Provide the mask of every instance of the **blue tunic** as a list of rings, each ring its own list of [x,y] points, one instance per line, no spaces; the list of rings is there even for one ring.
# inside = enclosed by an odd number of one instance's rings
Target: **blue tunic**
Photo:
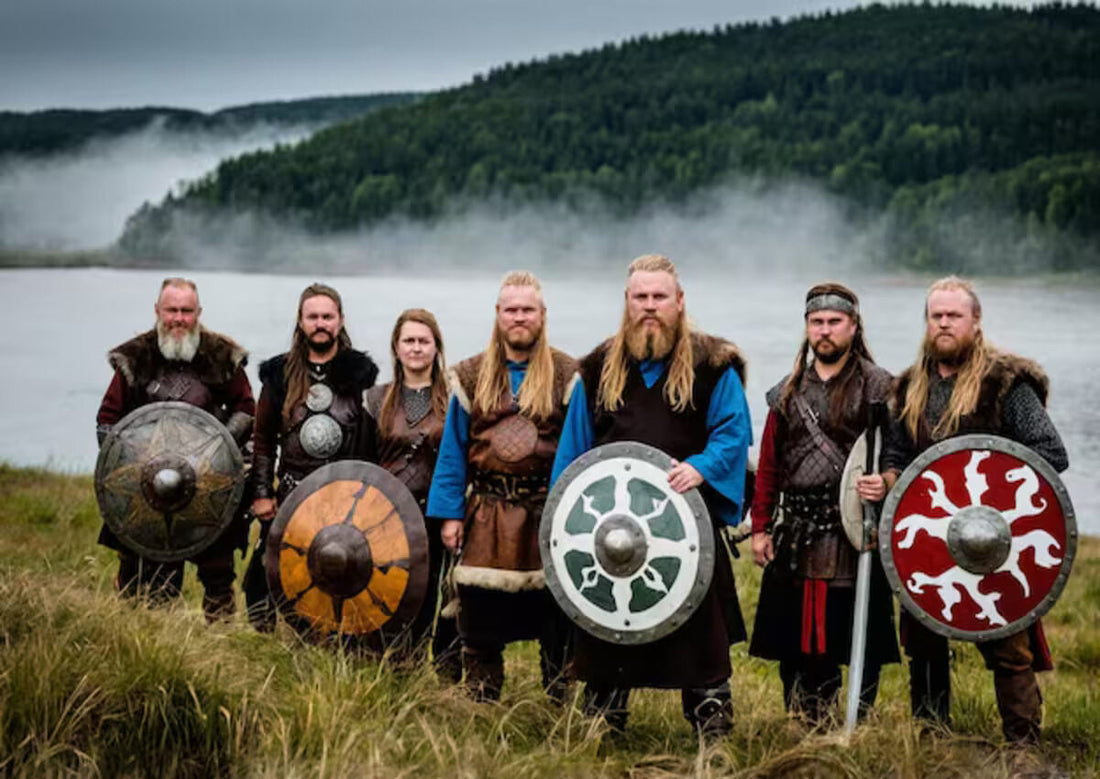
[[[716,499],[711,501],[709,507],[715,519],[729,525],[740,523],[748,448],[752,443],[752,430],[749,409],[738,374],[731,366],[722,374],[711,395],[706,418],[708,437],[704,450],[686,459],[713,489]],[[572,461],[594,446],[595,433],[587,402],[586,389],[579,379],[574,386],[551,475],[551,486]],[[646,387],[653,387],[668,366],[668,360],[645,360],[639,366]]]

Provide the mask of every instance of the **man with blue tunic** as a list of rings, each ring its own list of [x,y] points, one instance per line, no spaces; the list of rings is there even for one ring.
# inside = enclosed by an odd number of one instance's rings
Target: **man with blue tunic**
[[[545,328],[545,308],[538,280],[528,272],[512,272],[503,278],[496,307],[496,323],[487,350],[455,366],[450,375],[451,396],[428,500],[429,532],[440,532],[445,546],[460,556],[452,574],[458,597],[458,626],[467,688],[477,700],[498,700],[504,680],[503,649],[508,642],[539,638],[543,684],[552,697],[560,701],[565,695],[564,666],[567,623],[546,588],[538,548],[538,528],[568,398],[567,385],[575,371],[575,360],[549,346]]]
[[[751,425],[743,388],[745,362],[731,342],[692,331],[685,312],[684,295],[673,263],[666,256],[648,255],[633,260],[628,273],[621,330],[580,361],[579,380],[574,385],[552,475],[554,481],[571,461],[592,447],[618,441],[637,441],[661,449],[674,459],[667,481],[678,493],[699,487],[711,514],[718,549],[726,550],[719,529],[739,522]],[[732,728],[729,646],[747,638],[727,552],[716,554],[713,580],[701,604],[684,625],[659,640],[641,645],[615,645],[578,630],[574,640],[573,671],[586,682],[585,707],[590,713],[601,713],[615,731],[624,730],[631,687],[681,688],[684,717],[707,737],[725,734]]]

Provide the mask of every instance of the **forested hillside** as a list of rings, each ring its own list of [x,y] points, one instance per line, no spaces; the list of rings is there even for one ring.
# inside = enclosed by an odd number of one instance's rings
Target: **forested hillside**
[[[1093,248],[1100,235],[1100,10],[1090,5],[1049,5],[1032,10],[921,5],[874,6],[849,12],[632,39],[583,53],[499,68],[465,86],[323,130],[304,143],[229,159],[178,197],[144,208],[132,218],[119,245],[131,253],[157,251],[177,209],[210,214],[255,210],[322,232],[371,225],[393,214],[429,220],[469,203],[489,200],[510,205],[547,201],[587,204],[595,192],[615,215],[628,216],[652,201],[684,202],[693,194],[741,175],[808,178],[849,199],[856,211],[890,215],[897,261],[920,266],[950,266],[951,250],[930,226],[964,211],[1015,215],[1028,235],[1068,236]],[[1055,265],[1080,265],[1082,254],[1066,251]]]
[[[196,130],[240,130],[261,122],[288,125],[322,125],[362,116],[377,108],[410,103],[418,96],[414,92],[311,98],[299,100],[267,102],[232,107],[209,113],[170,107],[152,107],[100,110],[55,109],[24,113],[0,111],[0,159],[6,154],[46,154],[73,149],[91,140],[107,139],[143,129],[154,122],[162,122],[165,129],[182,132]]]

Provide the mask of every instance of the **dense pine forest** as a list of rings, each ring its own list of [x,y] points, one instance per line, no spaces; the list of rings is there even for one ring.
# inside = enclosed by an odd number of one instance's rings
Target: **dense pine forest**
[[[324,125],[355,118],[380,108],[411,103],[419,96],[415,93],[378,94],[311,98],[299,100],[263,102],[232,107],[209,113],[170,107],[152,107],[99,110],[54,109],[30,112],[0,111],[0,160],[6,155],[43,155],[72,150],[92,140],[104,140],[140,130],[155,122],[172,131],[237,131],[262,122],[285,125]]]
[[[1022,243],[1041,239],[1054,247],[1055,269],[1095,264],[1100,233],[1100,8],[1057,3],[1028,10],[945,5],[868,6],[853,11],[633,39],[582,53],[499,67],[463,86],[325,129],[300,144],[233,158],[159,205],[147,205],[131,219],[119,245],[132,256],[164,251],[173,215],[182,209],[202,215],[257,211],[322,234],[376,224],[392,216],[431,221],[475,202],[517,205],[553,201],[584,209],[596,195],[613,217],[629,217],[651,203],[686,204],[698,193],[733,180],[808,179],[845,198],[855,215],[886,215],[891,264],[925,267],[957,267],[960,259],[946,225],[1010,216]]]

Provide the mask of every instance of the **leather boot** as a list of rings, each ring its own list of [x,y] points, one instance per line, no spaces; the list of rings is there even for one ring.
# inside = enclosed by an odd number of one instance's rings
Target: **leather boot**
[[[500,700],[504,679],[504,671],[502,649],[493,647],[475,648],[466,646],[462,650],[462,659],[465,672],[465,683],[468,693],[476,702],[491,702]]]

